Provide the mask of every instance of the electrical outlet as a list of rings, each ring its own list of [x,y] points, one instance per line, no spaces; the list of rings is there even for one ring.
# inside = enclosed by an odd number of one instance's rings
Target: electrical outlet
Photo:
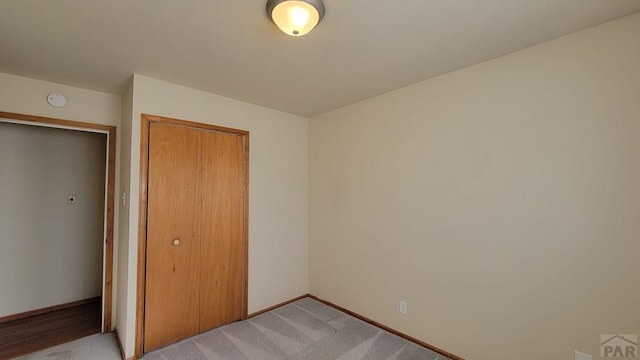
[[[399,310],[401,314],[407,314],[407,303],[405,301],[401,300],[400,303]]]
[[[77,202],[77,196],[75,195],[68,195],[68,199],[67,203],[70,205],[75,205]]]

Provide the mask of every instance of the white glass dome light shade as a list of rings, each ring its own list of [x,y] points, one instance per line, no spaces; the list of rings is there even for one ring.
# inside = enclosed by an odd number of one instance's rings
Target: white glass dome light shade
[[[313,0],[269,0],[267,3],[267,10],[274,23],[285,33],[291,36],[302,36],[310,32],[322,19],[324,15],[324,4],[319,0],[311,1]]]

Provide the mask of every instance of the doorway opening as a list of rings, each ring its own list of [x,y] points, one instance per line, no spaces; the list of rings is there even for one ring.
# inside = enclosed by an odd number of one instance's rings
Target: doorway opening
[[[5,112],[0,112],[1,162],[0,181],[3,193],[0,209],[0,235],[4,246],[2,266],[12,269],[2,269],[0,282],[5,290],[0,297],[0,359],[10,358],[66,342],[98,332],[110,332],[112,328],[112,298],[116,127]]]

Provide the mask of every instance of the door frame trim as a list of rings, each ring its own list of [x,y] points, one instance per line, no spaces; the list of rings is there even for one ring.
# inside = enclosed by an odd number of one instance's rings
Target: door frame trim
[[[242,289],[243,293],[242,320],[246,319],[248,315],[248,237],[249,185],[249,131],[178,119],[146,114],[141,114],[140,163],[139,201],[138,239],[137,274],[136,314],[135,333],[135,358],[140,359],[143,355],[145,290],[146,280],[146,254],[147,232],[147,207],[148,195],[147,191],[149,163],[149,130],[151,123],[160,123],[211,131],[223,132],[241,136],[243,140],[243,152],[245,176],[244,193],[243,250],[243,272],[242,276],[243,282]]]
[[[38,126],[52,126],[58,128],[75,130],[87,132],[99,132],[107,134],[107,157],[106,161],[107,181],[105,185],[106,189],[106,210],[105,253],[103,257],[104,264],[103,285],[104,291],[102,295],[102,332],[108,332],[112,331],[113,280],[114,234],[115,185],[116,149],[116,127],[112,126],[69,120],[6,112],[0,111],[0,118],[31,124]]]

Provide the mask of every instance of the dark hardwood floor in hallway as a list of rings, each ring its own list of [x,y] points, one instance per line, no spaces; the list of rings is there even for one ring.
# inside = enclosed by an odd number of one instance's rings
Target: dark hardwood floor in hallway
[[[100,298],[95,298],[81,304],[62,309],[51,311],[41,314],[6,322],[0,324],[0,360],[5,360],[71,341],[100,332],[101,328],[101,303]]]

